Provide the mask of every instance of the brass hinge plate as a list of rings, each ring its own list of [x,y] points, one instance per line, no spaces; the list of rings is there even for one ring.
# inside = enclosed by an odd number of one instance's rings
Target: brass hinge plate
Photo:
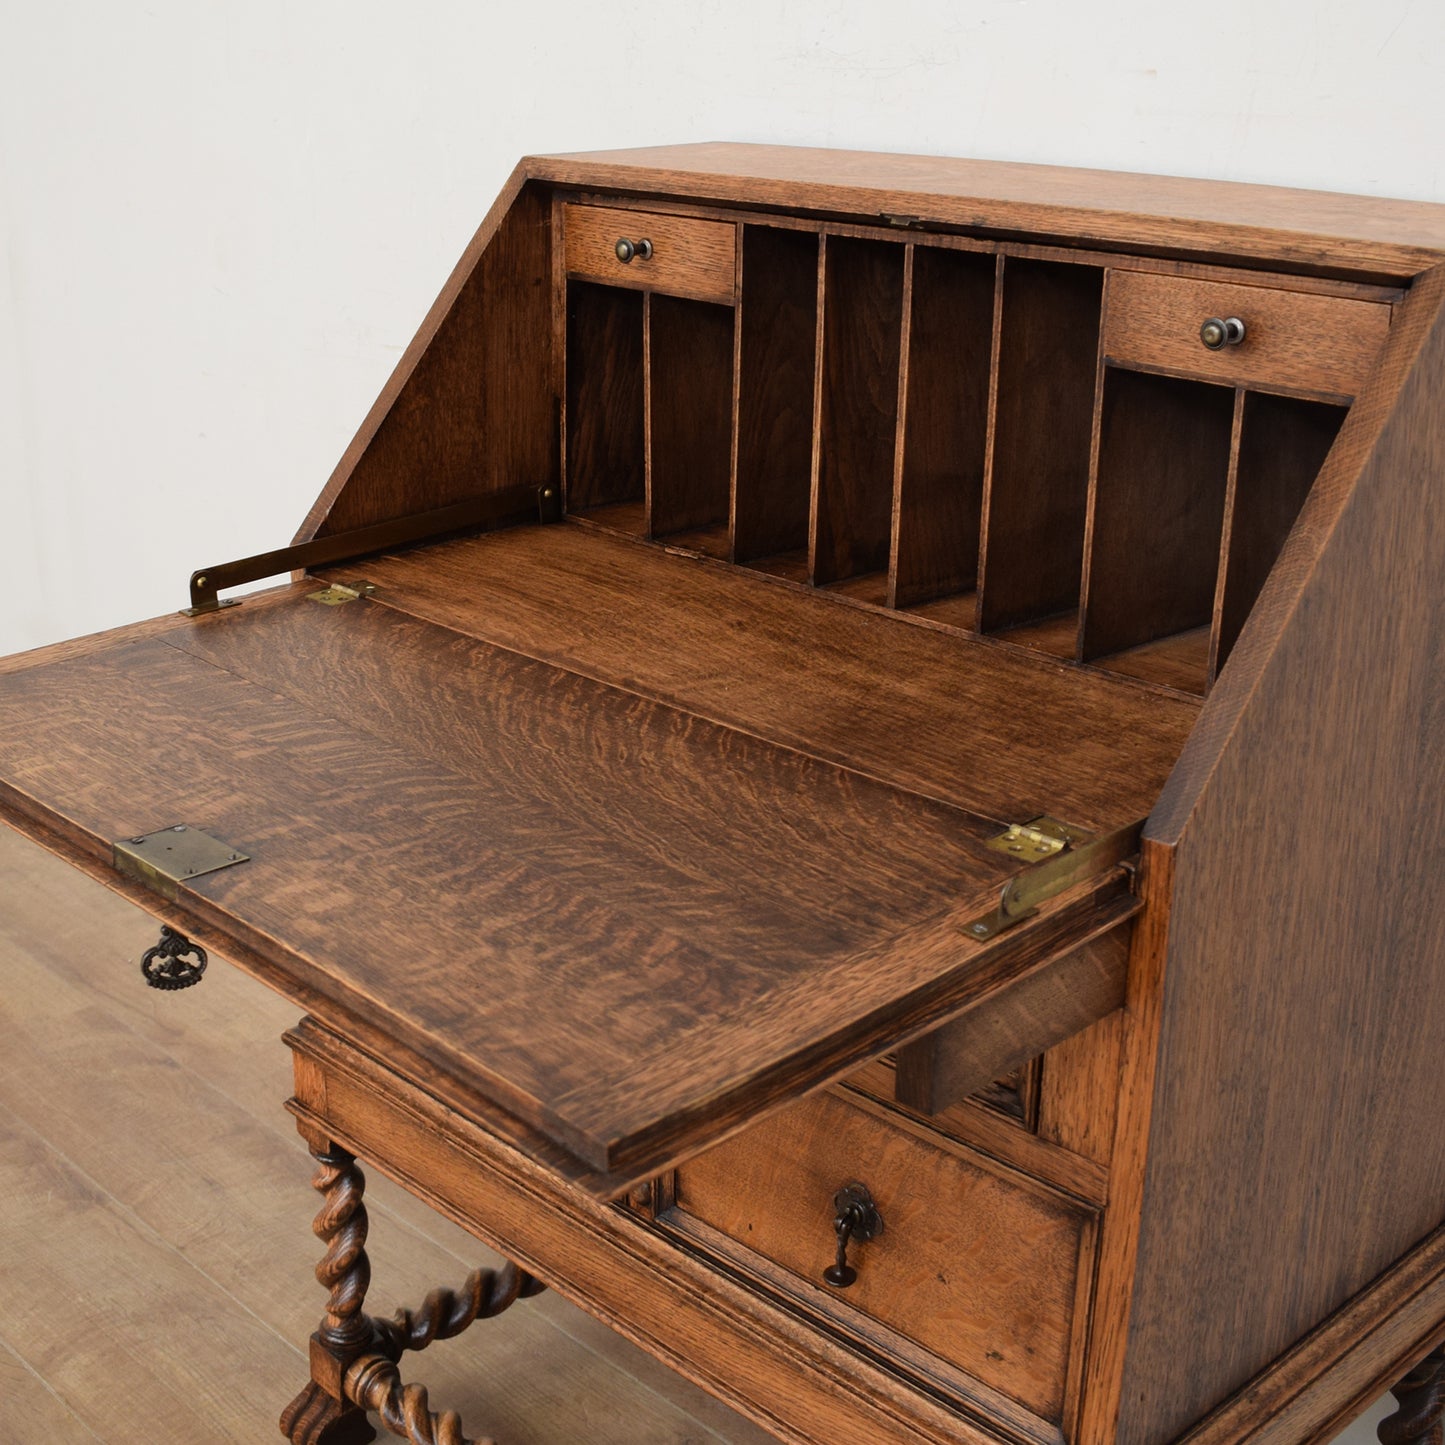
[[[113,863],[118,871],[136,879],[172,900],[176,899],[178,886],[193,879],[249,860],[249,855],[197,828],[181,824],[139,836],[117,841],[113,845]]]
[[[377,590],[374,584],[362,581],[358,581],[350,585],[333,584],[319,591],[308,594],[307,600],[327,606],[336,606],[351,602],[374,594]]]
[[[1131,860],[1139,851],[1144,819],[1095,837],[1075,830],[1067,845],[1031,863],[1005,883],[996,905],[986,913],[963,924],[963,932],[973,941],[984,942],[1033,916],[1044,902],[1077,884],[1100,877]]]
[[[1048,816],[1041,816],[1024,823],[1013,823],[1002,833],[987,841],[987,846],[994,851],[1031,863],[1056,855],[1072,844],[1076,846],[1088,838],[1087,832]]]

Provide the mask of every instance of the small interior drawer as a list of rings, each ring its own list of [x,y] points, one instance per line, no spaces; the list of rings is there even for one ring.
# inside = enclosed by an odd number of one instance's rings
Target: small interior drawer
[[[699,1221],[785,1271],[802,1302],[877,1342],[877,1323],[1003,1394],[1045,1420],[1062,1421],[1071,1393],[1071,1343],[1087,1309],[1096,1214],[1085,1206],[921,1129],[851,1092],[829,1091],[802,1102],[677,1168],[674,1212]],[[842,1187],[863,1184],[882,1218],[881,1233],[846,1250],[857,1279],[842,1289],[824,1282],[823,1271],[835,1263],[835,1196]]]
[[[1109,273],[1103,340],[1104,359],[1114,365],[1167,372],[1232,385],[1352,398],[1362,387],[1388,331],[1390,307],[1384,303],[1116,269]],[[1243,322],[1243,340],[1211,350],[1201,338],[1201,327],[1211,318]]]
[[[569,203],[564,209],[564,252],[568,275],[636,289],[657,291],[688,298],[731,304],[734,298],[736,270],[736,227],[730,224],[682,216]],[[628,241],[637,251],[628,262],[621,259],[618,243]]]

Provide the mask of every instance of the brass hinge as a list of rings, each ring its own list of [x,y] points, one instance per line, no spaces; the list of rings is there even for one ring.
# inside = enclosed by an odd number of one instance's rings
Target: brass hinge
[[[1048,816],[1042,816],[1025,823],[1011,824],[1004,832],[989,840],[986,845],[992,850],[1032,862],[1053,856],[1071,845],[1077,845],[1088,838],[1088,833]]]
[[[1066,845],[1012,877],[1002,889],[997,906],[962,926],[968,938],[983,942],[1033,916],[1043,902],[1088,879],[1100,877],[1138,853],[1145,819],[1082,842],[1067,841]]]
[[[113,842],[113,866],[121,873],[136,879],[172,901],[176,901],[179,885],[201,876],[248,861],[251,856],[197,828],[179,824],[143,835]]]
[[[190,606],[182,614],[193,617],[238,604],[235,599],[220,600],[220,590],[290,572],[349,562],[399,547],[432,541],[473,529],[534,521],[547,522],[561,520],[561,499],[555,484],[539,486],[524,485],[491,492],[451,506],[321,538],[196,571],[190,579]]]
[[[355,601],[374,594],[377,590],[374,584],[362,581],[358,581],[350,586],[338,583],[308,595],[306,599],[326,606],[336,606]]]

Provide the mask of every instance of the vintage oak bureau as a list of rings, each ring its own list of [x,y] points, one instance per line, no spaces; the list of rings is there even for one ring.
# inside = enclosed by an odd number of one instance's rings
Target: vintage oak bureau
[[[312,1377],[281,1418],[294,1445],[371,1439],[373,1429],[456,1445],[407,1352],[554,1286],[789,1442],[1298,1442],[1328,1439],[1376,1394],[1396,1386],[1392,1441],[1429,1438],[1445,1399],[1445,208],[1266,188],[923,158],[716,145],[529,159],[519,165],[290,548],[201,569],[187,612],[10,660],[0,676],[0,811],[10,824],[150,909],[165,923],[147,978],[165,988],[193,982],[212,947],[295,1000],[293,1109],[318,1162],[325,1316],[311,1342]],[[516,1262],[407,1311],[369,1298],[361,1163],[393,1176]],[[267,576],[293,579],[228,606],[222,591]],[[248,1381],[281,1408],[300,1382]]]

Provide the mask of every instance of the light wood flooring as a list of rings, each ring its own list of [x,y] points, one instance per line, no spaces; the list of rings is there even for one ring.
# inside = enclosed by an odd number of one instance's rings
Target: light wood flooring
[[[158,932],[150,917],[0,825],[0,1439],[11,1445],[66,1445],[70,1442],[163,1445],[281,1442],[276,1417],[307,1377],[305,1345],[325,1298],[312,1273],[320,1248],[308,1226],[320,1199],[309,1188],[312,1164],[281,1102],[291,1093],[289,1053],[279,1040],[296,1011],[268,990],[215,958],[198,988],[167,994],[145,988],[136,963]],[[545,1294],[416,1358],[414,1376],[430,1387],[434,1407],[458,1408],[468,1432],[511,1445],[761,1445],[773,1439],[554,1294]],[[368,1303],[384,1314],[442,1284],[459,1286],[471,1267],[496,1260],[476,1241],[373,1172],[367,1176],[374,1281]]]
[[[158,933],[151,918],[0,825],[0,1438],[12,1445],[210,1445],[280,1441],[276,1416],[307,1376],[304,1346],[324,1300],[312,1273],[319,1249],[308,1227],[318,1199],[309,1188],[310,1161],[281,1103],[290,1093],[290,1059],[279,1034],[296,1020],[290,1005],[217,959],[198,988],[167,994],[144,988],[136,962]],[[469,1431],[511,1445],[760,1445],[772,1439],[554,1294],[546,1294],[427,1352],[415,1369],[438,1407],[458,1408]],[[416,1303],[436,1284],[456,1285],[489,1253],[470,1237],[373,1173],[368,1179],[375,1310]],[[1342,1445],[1370,1445],[1381,1404],[1341,1436]]]

